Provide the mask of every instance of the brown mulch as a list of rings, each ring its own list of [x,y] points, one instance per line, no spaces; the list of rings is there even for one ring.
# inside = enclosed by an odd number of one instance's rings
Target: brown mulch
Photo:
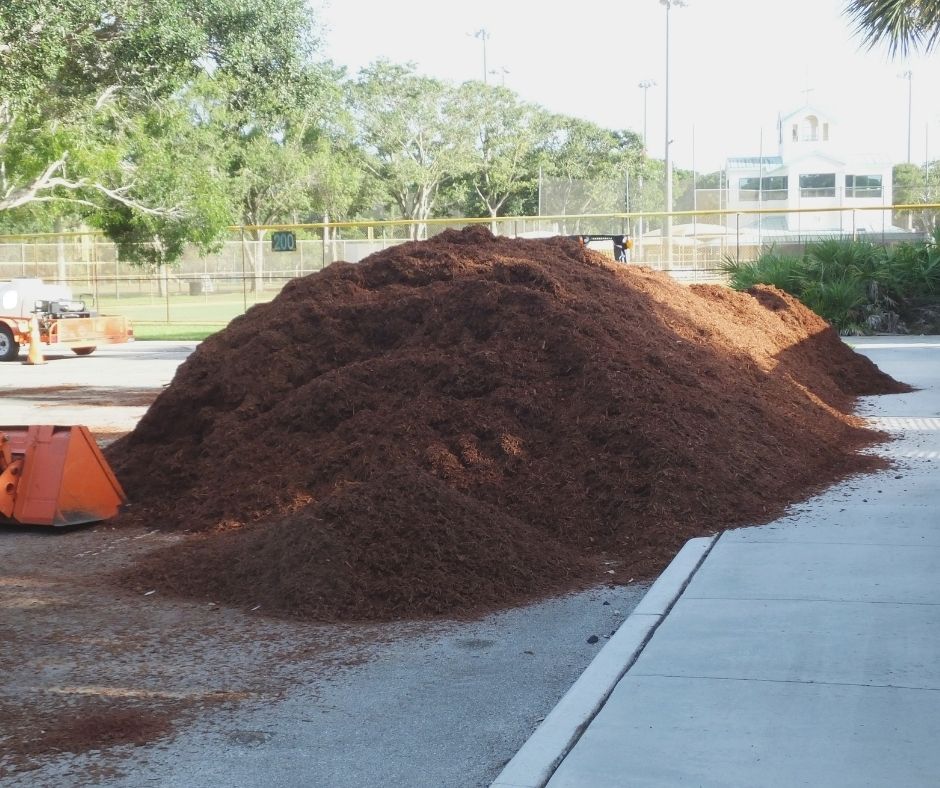
[[[0,705],[5,725],[0,733],[3,755],[0,761],[0,778],[37,768],[42,757],[64,753],[80,754],[92,750],[100,750],[121,745],[140,746],[171,736],[174,732],[174,711],[172,706],[160,709],[122,701],[94,698],[68,702],[64,701],[54,710],[40,709],[27,706]]]
[[[567,239],[517,240],[497,238],[478,226],[391,248],[354,265],[342,263],[289,283],[273,302],[257,306],[199,346],[132,433],[108,448],[107,455],[134,503],[125,518],[203,533],[147,559],[122,578],[123,583],[264,609],[270,613],[326,620],[393,619],[484,610],[571,588],[581,581],[649,576],[663,567],[687,538],[770,517],[809,491],[879,462],[856,451],[882,438],[850,414],[856,396],[907,390],[847,347],[827,324],[785,293],[765,287],[744,295],[719,286],[685,286],[649,269],[619,266]]]

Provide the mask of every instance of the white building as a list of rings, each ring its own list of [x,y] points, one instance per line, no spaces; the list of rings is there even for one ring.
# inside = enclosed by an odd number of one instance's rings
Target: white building
[[[849,146],[842,140],[834,119],[816,107],[809,104],[778,119],[777,154],[729,158],[726,164],[728,209],[745,211],[759,209],[766,211],[813,210],[805,212],[740,215],[740,227],[757,228],[770,239],[775,235],[881,233],[898,229],[891,226],[892,185],[892,164],[886,156],[851,154]]]

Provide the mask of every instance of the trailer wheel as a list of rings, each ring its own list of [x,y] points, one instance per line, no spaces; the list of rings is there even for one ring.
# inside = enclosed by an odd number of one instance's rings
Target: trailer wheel
[[[72,348],[72,352],[80,356],[86,356],[92,354],[96,350],[96,346],[90,346],[88,347],[78,347]]]
[[[18,357],[20,349],[11,330],[6,325],[0,325],[0,362],[7,361],[13,361]]]

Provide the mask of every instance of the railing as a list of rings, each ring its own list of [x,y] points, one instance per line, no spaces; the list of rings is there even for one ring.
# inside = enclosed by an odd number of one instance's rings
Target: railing
[[[882,186],[874,186],[870,187],[845,187],[845,198],[863,198],[867,199],[876,198],[881,198],[883,194]]]
[[[756,190],[739,190],[739,200],[743,202],[774,201],[785,201],[788,197],[788,189],[780,189],[778,190],[764,190],[760,192]]]
[[[821,187],[819,188],[800,188],[800,194],[801,198],[809,198],[832,197],[836,197],[836,191],[835,187]]]

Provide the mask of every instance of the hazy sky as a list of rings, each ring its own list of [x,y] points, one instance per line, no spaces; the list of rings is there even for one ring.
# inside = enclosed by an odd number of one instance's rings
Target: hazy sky
[[[855,152],[884,154],[896,163],[907,160],[908,122],[908,82],[898,75],[909,68],[913,73],[912,160],[940,159],[940,54],[906,61],[889,61],[885,50],[863,51],[843,10],[846,0],[688,0],[688,6],[671,10],[671,132],[675,165],[690,168],[693,162],[693,126],[696,170],[717,170],[728,155],[757,155],[763,127],[765,154],[776,151],[776,116],[802,106],[808,87],[810,102],[833,115],[840,141]],[[489,81],[504,82],[523,99],[612,128],[643,129],[643,92],[637,83],[648,78],[659,83],[648,91],[647,124],[650,156],[664,156],[665,8],[656,0],[580,0],[567,4],[514,0],[483,0],[459,5],[432,0],[399,0],[380,3],[345,0],[310,0],[325,28],[325,55],[355,71],[379,57],[416,64],[419,72],[453,82],[483,78],[483,45],[472,33],[484,27],[489,33],[486,50]]]

